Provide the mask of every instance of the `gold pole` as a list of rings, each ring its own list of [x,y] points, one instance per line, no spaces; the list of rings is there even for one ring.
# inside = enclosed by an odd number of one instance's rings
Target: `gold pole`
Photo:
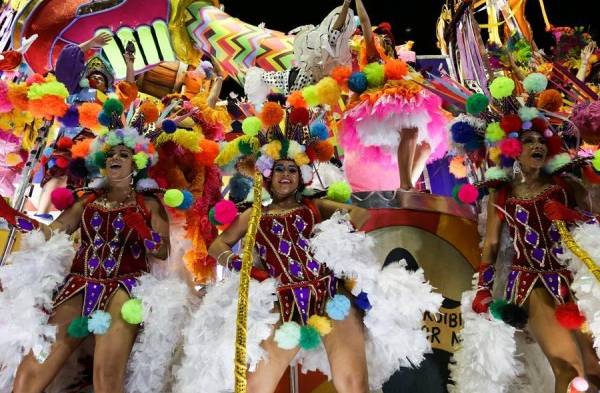
[[[250,273],[252,265],[252,252],[261,215],[262,205],[262,174],[256,169],[254,179],[254,198],[251,215],[247,231],[244,240],[242,256],[242,267],[240,273],[240,281],[238,297],[237,317],[236,326],[235,361],[235,393],[247,393],[247,380],[246,376],[247,368],[247,355],[246,351],[247,329],[248,299],[250,279]]]
[[[570,233],[566,226],[565,222],[560,220],[556,220],[555,223],[560,234],[562,240],[569,250],[584,263],[591,273],[595,276],[598,281],[600,281],[600,268],[593,260],[585,250],[581,248],[573,238]]]

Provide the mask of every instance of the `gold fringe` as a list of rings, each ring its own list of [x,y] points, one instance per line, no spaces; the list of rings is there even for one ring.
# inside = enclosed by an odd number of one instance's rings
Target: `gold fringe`
[[[238,297],[235,352],[235,393],[247,393],[247,380],[246,376],[247,368],[247,358],[246,347],[248,303],[248,298],[250,279],[250,272],[252,265],[252,252],[261,215],[262,205],[262,176],[259,171],[255,171],[254,180],[254,198],[251,215],[247,231],[244,239],[244,243],[242,255],[242,266],[240,274],[240,283]]]
[[[591,273],[595,276],[598,281],[600,281],[600,268],[593,260],[585,250],[581,248],[573,238],[570,232],[567,228],[565,222],[560,220],[556,220],[555,223],[560,234],[562,240],[569,250],[584,263]]]

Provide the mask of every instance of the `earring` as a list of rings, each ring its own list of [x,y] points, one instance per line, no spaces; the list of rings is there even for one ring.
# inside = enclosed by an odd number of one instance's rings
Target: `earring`
[[[519,175],[521,178],[521,182],[523,183],[525,182],[525,178],[522,172],[519,162],[516,159],[513,164],[513,172],[514,176],[515,176]]]

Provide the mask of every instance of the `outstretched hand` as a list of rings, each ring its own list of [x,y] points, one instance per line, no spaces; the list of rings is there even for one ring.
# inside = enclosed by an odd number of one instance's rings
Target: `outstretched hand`
[[[107,33],[108,32],[104,32],[94,37],[91,41],[91,47],[102,47],[108,44],[112,38],[111,34]]]

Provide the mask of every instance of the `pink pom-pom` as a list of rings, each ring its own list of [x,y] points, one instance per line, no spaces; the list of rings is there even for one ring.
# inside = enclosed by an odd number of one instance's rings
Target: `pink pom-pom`
[[[466,184],[462,185],[458,192],[457,196],[460,201],[467,204],[471,204],[475,203],[479,195],[479,193],[476,187],[471,184]]]
[[[514,138],[505,138],[500,142],[499,147],[503,155],[507,157],[515,159],[518,158],[522,151],[522,147],[521,143],[518,139]]]
[[[64,210],[70,207],[74,204],[75,200],[72,191],[66,188],[58,188],[51,192],[51,201],[54,206],[59,210]]]
[[[589,384],[585,378],[581,377],[575,377],[571,382],[571,387],[577,392],[586,392],[589,388]]]
[[[215,205],[214,210],[214,216],[216,220],[220,223],[224,225],[228,225],[232,223],[236,217],[238,212],[236,207],[234,203],[228,200],[222,200]]]

